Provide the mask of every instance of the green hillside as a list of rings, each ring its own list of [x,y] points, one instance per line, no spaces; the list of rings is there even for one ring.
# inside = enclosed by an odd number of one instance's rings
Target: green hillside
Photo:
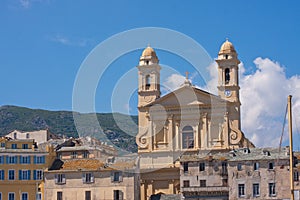
[[[63,136],[64,135],[69,137],[88,136],[95,137],[106,142],[111,143],[120,148],[132,152],[137,152],[137,147],[134,136],[137,134],[137,116],[130,116],[118,113],[96,113],[97,119],[93,113],[88,114],[74,113],[76,124],[74,123],[73,112],[69,111],[50,111],[38,109],[31,109],[23,107],[11,106],[0,106],[0,136],[3,136],[14,130],[29,131],[45,129],[49,129],[52,133]]]

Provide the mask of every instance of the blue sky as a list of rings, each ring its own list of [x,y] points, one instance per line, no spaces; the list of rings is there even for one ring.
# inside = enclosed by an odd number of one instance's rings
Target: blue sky
[[[273,1],[269,0],[245,1],[234,0],[230,1],[160,1],[156,0],[148,1],[86,1],[80,0],[76,1],[42,0],[1,0],[0,5],[0,57],[1,61],[0,70],[0,84],[1,92],[0,105],[13,105],[54,110],[72,110],[72,95],[74,82],[81,64],[91,51],[99,44],[115,34],[131,29],[145,27],[159,27],[171,29],[182,33],[192,38],[202,45],[212,58],[216,57],[222,43],[228,38],[234,45],[243,64],[245,83],[250,79],[254,90],[255,77],[259,77],[267,66],[279,66],[277,74],[282,75],[287,82],[293,88],[298,85],[290,82],[298,82],[300,71],[298,62],[300,26],[299,1]],[[138,50],[122,56],[112,64],[106,75],[99,83],[96,97],[96,111],[101,112],[110,112],[111,92],[116,82],[122,75],[136,66],[142,50]],[[189,63],[182,59],[162,51],[157,51],[161,63],[174,67],[181,74],[190,69]],[[130,105],[132,114],[136,113],[136,101],[133,94]],[[270,86],[268,89],[286,99],[285,93]],[[268,116],[277,119],[282,119],[280,114]],[[261,111],[259,115],[263,117],[265,112]],[[193,80],[197,85],[197,77]],[[299,90],[292,90],[297,94]],[[255,60],[260,57],[264,60]],[[269,81],[267,85],[273,82]]]

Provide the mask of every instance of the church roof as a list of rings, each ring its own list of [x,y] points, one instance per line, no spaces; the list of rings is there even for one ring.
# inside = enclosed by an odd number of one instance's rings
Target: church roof
[[[157,57],[156,54],[156,53],[152,47],[148,46],[147,49],[146,47],[142,53],[142,57],[149,57],[147,56]]]
[[[235,53],[236,53],[235,49],[232,43],[227,40],[229,39],[226,39],[226,40],[222,45],[220,49],[219,54]]]
[[[180,105],[191,105],[189,106],[196,105],[208,105],[212,103],[212,99],[215,103],[230,103],[230,102],[219,97],[204,90],[198,88],[192,85],[187,84],[183,84],[181,87],[167,94],[162,97],[157,99],[153,102],[150,103],[145,106],[149,107],[156,104],[160,104],[167,101],[171,98],[175,95],[176,98],[180,98],[180,95],[182,93],[185,91],[189,91],[187,92],[191,94],[183,95],[185,94],[182,95],[186,97],[191,97],[189,98],[190,99],[184,98],[188,100],[183,100],[183,102],[180,102]],[[181,101],[180,99],[178,100]]]

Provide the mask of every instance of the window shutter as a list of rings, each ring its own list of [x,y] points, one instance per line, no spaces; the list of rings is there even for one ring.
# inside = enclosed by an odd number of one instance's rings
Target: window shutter
[[[27,174],[28,172],[28,179],[26,180],[31,180],[31,170],[28,170]]]
[[[9,156],[7,154],[6,159],[6,164],[9,164]]]
[[[45,156],[42,156],[42,163],[45,164]]]
[[[20,164],[23,164],[22,160],[22,156],[20,156],[19,159]]]
[[[31,164],[31,156],[28,156],[28,164]]]
[[[114,180],[114,172],[112,170],[111,175],[111,182],[115,181]]]
[[[87,174],[83,173],[82,176],[82,182],[85,183],[86,182],[85,179],[85,175]]]
[[[122,182],[123,180],[123,175],[121,171],[119,173],[119,182]]]
[[[34,164],[36,164],[36,156],[34,156]]]
[[[37,173],[36,175],[37,171],[38,170],[33,170],[33,180],[37,180]]]
[[[94,183],[94,175],[92,173],[91,178],[91,182]]]
[[[62,174],[62,183],[66,183],[66,181],[65,174]]]
[[[18,160],[18,156],[15,156],[15,164],[19,163],[16,161]]]
[[[59,175],[55,174],[55,181],[56,185],[58,182],[58,176]]]
[[[123,193],[120,189],[119,192],[119,200],[123,200]]]
[[[22,170],[19,170],[19,180],[22,180]]]

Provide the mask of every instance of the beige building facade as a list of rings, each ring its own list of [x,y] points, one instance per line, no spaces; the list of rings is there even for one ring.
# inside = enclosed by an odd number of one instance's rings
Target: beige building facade
[[[227,40],[221,47],[217,60],[219,79],[218,86],[218,96],[211,94],[192,85],[187,76],[181,87],[174,91],[161,97],[160,84],[160,73],[161,67],[156,53],[151,47],[147,47],[143,52],[140,58],[138,69],[138,103],[139,131],[136,137],[140,159],[141,181],[141,199],[145,200],[158,193],[165,194],[180,194],[180,164],[178,160],[180,156],[184,152],[196,153],[200,150],[220,150],[244,147],[253,147],[253,145],[244,135],[241,130],[240,115],[240,108],[238,70],[239,61],[234,46]]]

